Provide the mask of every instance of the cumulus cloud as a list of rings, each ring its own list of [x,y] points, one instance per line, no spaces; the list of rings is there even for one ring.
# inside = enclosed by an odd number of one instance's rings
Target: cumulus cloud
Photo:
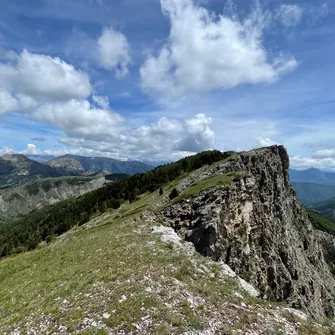
[[[263,147],[270,146],[278,144],[277,143],[271,139],[267,137],[259,136],[256,140],[256,145],[258,146]]]
[[[310,157],[292,156],[294,157],[290,157],[291,166],[292,168],[303,169],[312,168],[310,167],[319,168],[328,168],[335,169],[335,159],[331,158],[314,158]]]
[[[44,55],[31,53],[24,49],[12,62],[0,63],[0,89],[8,94],[12,95],[19,107],[25,108],[35,106],[40,102],[52,100],[84,99],[91,95],[92,88],[87,74],[77,70],[71,65],[58,58],[54,58]]]
[[[215,136],[214,131],[210,128],[213,121],[212,118],[208,117],[203,114],[197,114],[194,119],[186,120],[185,125],[186,135],[178,144],[177,148],[182,151],[199,152],[205,150],[209,148],[213,148],[215,143]]]
[[[63,131],[69,137],[61,140],[64,145],[76,147],[79,151],[89,152],[94,155],[94,151],[118,158],[130,157],[138,159],[157,159],[162,160],[177,159],[186,155],[214,147],[215,137],[211,127],[212,119],[203,114],[199,114],[192,118],[185,120],[168,119],[163,117],[154,123],[131,130],[124,118],[110,108],[108,97],[94,94],[87,74],[76,69],[71,65],[58,58],[29,53],[25,50],[13,58],[0,63],[0,77],[6,79],[0,82],[0,114],[15,111],[24,113],[34,120],[49,124]],[[22,153],[27,154],[54,154],[49,150],[42,151],[30,142]],[[1,152],[12,152],[11,148],[3,148]],[[34,141],[43,141],[45,138],[33,138]],[[104,34],[112,34],[111,30],[106,30]]]
[[[319,149],[315,151],[314,150],[312,157],[316,159],[335,158],[335,149]]]
[[[85,148],[101,152],[107,152],[113,155],[114,158],[130,157],[134,159],[151,159],[163,161],[170,160],[174,160],[204,150],[214,148],[215,144],[215,138],[214,133],[210,127],[212,119],[200,113],[193,118],[183,121],[176,120],[163,117],[156,122],[149,125],[141,126],[129,134],[121,135],[118,141],[100,141],[72,138],[65,138],[60,140],[61,143],[70,146]]]
[[[37,155],[41,154],[41,150],[36,147],[36,145],[32,144],[27,144],[27,146],[25,150],[23,152],[24,154],[31,155]]]
[[[100,108],[96,108],[90,104],[88,100],[77,100],[73,99],[66,102],[61,102],[45,103],[32,112],[32,117],[37,120],[48,123],[61,129],[70,137],[76,137],[88,139],[103,140],[117,138],[125,129],[124,122],[121,116],[113,112],[113,111]]]
[[[303,16],[303,12],[304,12],[303,8],[298,5],[290,5],[282,4],[277,14],[277,18],[281,20],[282,24],[286,27],[291,27],[297,25],[301,22]]]
[[[97,42],[98,46],[100,61],[101,66],[109,70],[113,70],[117,78],[125,76],[128,72],[128,67],[131,62],[130,50],[130,46],[126,37],[126,36],[111,27],[105,27],[102,32],[102,33]]]
[[[0,150],[0,156],[11,154],[15,153],[15,149],[7,146],[6,146],[1,149]]]
[[[14,110],[17,108],[18,104],[17,100],[7,91],[0,88],[0,116],[6,113]]]
[[[168,40],[156,55],[150,55],[140,70],[143,89],[151,93],[157,93],[163,96],[180,96],[188,92],[200,92],[218,89],[229,89],[242,84],[251,84],[270,83],[276,80],[285,73],[292,70],[297,66],[297,62],[293,57],[285,56],[281,53],[271,57],[263,44],[262,37],[263,31],[267,24],[268,17],[260,8],[256,8],[248,17],[242,20],[224,15],[216,16],[205,8],[195,4],[193,0],[160,0],[163,13],[169,18],[171,27]]]

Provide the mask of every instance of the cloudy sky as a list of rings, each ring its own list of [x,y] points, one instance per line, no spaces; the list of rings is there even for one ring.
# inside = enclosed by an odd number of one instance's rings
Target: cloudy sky
[[[69,152],[78,154],[158,161],[175,160],[186,155],[208,149],[243,150],[279,143],[286,146],[290,154],[292,166],[297,168],[316,167],[335,169],[335,0],[316,1],[266,0],[261,1],[227,0],[0,0],[0,154],[15,152],[30,154],[60,155]]]

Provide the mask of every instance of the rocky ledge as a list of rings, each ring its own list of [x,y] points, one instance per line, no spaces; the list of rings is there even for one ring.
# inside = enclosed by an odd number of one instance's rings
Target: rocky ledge
[[[327,239],[327,245],[335,245],[334,237],[328,236],[320,238],[320,233],[314,229],[289,182],[289,158],[284,146],[273,146],[234,155],[227,161],[206,170],[207,175],[217,175],[238,172],[238,177],[233,179],[230,186],[220,185],[203,190],[164,209],[161,213],[162,217],[180,234],[185,241],[192,242],[198,252],[217,261],[222,261],[230,266],[236,274],[257,287],[265,298],[286,302],[294,308],[309,312],[313,316],[335,318],[335,279],[326,262],[323,241]]]

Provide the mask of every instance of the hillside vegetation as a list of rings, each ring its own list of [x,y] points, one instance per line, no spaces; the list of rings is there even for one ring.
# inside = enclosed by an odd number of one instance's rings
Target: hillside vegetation
[[[179,177],[184,173],[192,171],[199,168],[204,165],[209,165],[217,161],[230,157],[233,153],[229,152],[223,153],[219,151],[208,151],[200,154],[183,159],[175,163],[165,165],[143,174],[138,174],[108,185],[98,190],[86,194],[76,199],[61,202],[53,206],[47,207],[37,212],[18,220],[16,220],[0,226],[0,257],[36,248],[41,241],[48,240],[67,231],[75,225],[81,225],[87,222],[92,216],[105,211],[109,208],[118,208],[122,202],[128,201],[133,203],[140,194],[148,192],[153,192],[170,181],[172,181]]]
[[[303,313],[290,309],[285,305],[255,297],[254,290],[223,264],[214,262],[195,253],[191,244],[181,241],[171,228],[159,225],[165,223],[152,213],[174,203],[168,198],[174,188],[179,189],[179,195],[185,201],[194,194],[214,187],[225,190],[238,178],[239,173],[230,173],[214,177],[206,173],[208,164],[212,163],[211,169],[216,170],[216,164],[225,165],[225,160],[214,163],[209,152],[195,158],[193,165],[189,159],[156,170],[150,175],[156,190],[146,192],[131,202],[125,201],[115,210],[109,209],[103,214],[96,215],[88,222],[42,244],[35,250],[0,260],[0,285],[1,289],[0,310],[0,333],[4,335],[14,334],[81,334],[86,335],[147,334],[168,335],[173,334],[194,335],[217,334],[253,334],[276,335],[284,334],[307,335],[333,335],[331,320],[312,320]],[[176,173],[176,177],[158,187],[162,172]],[[141,179],[131,177],[133,181]]]
[[[330,198],[335,196],[335,185],[325,185],[313,183],[301,182],[292,182],[291,184],[295,190],[300,201],[307,205],[311,204],[315,202],[319,202],[324,201]]]
[[[325,185],[335,185],[335,174],[334,172],[330,172],[324,171],[314,168],[308,168],[310,169],[302,170],[298,170],[290,169],[290,178],[291,182],[304,182],[320,184]]]
[[[334,221],[335,221],[335,197],[317,203],[313,203],[310,207],[312,209],[323,214],[325,216]]]

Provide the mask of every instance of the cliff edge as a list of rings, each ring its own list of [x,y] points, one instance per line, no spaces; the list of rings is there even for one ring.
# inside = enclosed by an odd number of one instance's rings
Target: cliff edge
[[[322,241],[327,240],[327,244],[334,246],[335,242],[333,236],[320,237],[320,233],[315,230],[304,209],[299,202],[289,182],[289,159],[286,149],[282,146],[272,146],[233,155],[228,161],[208,168],[204,177],[237,173],[230,185],[218,185],[183,199],[167,207],[161,212],[164,218],[185,240],[193,243],[198,252],[217,261],[222,261],[229,265],[236,273],[260,289],[264,297],[288,302],[292,307],[306,311],[315,317],[325,316],[333,318],[335,314],[335,280],[325,259],[325,253]],[[199,174],[198,179],[205,178]]]

